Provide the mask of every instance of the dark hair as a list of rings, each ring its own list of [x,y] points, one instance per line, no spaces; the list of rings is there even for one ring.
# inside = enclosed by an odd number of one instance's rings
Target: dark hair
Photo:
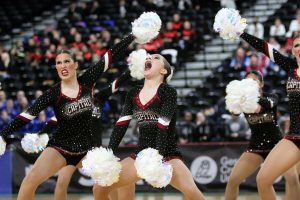
[[[58,50],[57,53],[57,55],[64,54],[68,54],[74,62],[76,62],[76,58],[74,53],[72,51],[68,50],[60,49],[62,50]]]
[[[167,75],[166,73],[164,77],[164,81],[165,83],[168,77],[172,72],[172,70],[171,66],[165,57],[161,56],[164,64],[164,67],[167,71]]]
[[[248,75],[252,74],[256,76],[262,84],[264,80],[263,79],[263,74],[262,76],[261,72],[254,70],[252,70],[246,74],[244,78],[246,78]]]

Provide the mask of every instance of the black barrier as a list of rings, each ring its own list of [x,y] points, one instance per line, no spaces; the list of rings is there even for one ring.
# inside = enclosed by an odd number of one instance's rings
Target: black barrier
[[[201,143],[199,144],[193,144],[181,146],[179,147],[184,157],[184,161],[192,173],[197,186],[204,192],[223,192],[231,171],[235,163],[247,146],[247,143]],[[18,192],[21,182],[25,175],[29,171],[38,155],[31,154],[27,154],[18,147],[12,151],[13,181],[13,191]],[[86,192],[91,192],[93,183],[91,179],[83,174],[83,173],[80,169],[75,172],[69,187],[69,192],[79,193]],[[255,179],[257,172],[255,174],[248,178],[242,183],[240,188],[241,190],[256,191],[256,184]],[[39,187],[38,192],[53,192],[56,183],[57,175],[52,177],[42,185]],[[137,182],[136,191],[139,192],[156,192],[161,190],[155,189],[148,185],[143,181]],[[120,158],[124,158],[130,155],[134,151],[135,147],[121,147],[116,153]],[[278,190],[282,190],[284,185],[284,180],[281,176],[276,183],[274,187]],[[175,191],[170,186],[162,190],[167,192]]]

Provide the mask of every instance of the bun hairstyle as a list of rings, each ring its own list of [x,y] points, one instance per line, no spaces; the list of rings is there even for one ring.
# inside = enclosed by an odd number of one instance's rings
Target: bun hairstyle
[[[162,55],[161,57],[164,59],[162,59],[164,64],[164,68],[167,70],[167,74],[165,74],[164,79],[164,83],[168,83],[171,79],[172,78],[174,69],[166,59],[166,57],[165,59]]]
[[[68,50],[65,50],[61,49],[63,50],[58,50],[57,53],[57,55],[64,54],[68,54],[74,62],[76,62],[76,58],[74,53],[72,51]]]
[[[261,72],[254,70],[252,70],[246,74],[244,78],[246,78],[248,75],[252,74],[256,76],[262,84],[264,81],[263,76]]]

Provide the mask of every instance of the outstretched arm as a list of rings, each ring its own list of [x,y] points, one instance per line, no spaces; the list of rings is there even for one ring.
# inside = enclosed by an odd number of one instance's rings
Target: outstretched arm
[[[133,112],[133,98],[132,98],[134,94],[133,90],[132,90],[127,94],[125,102],[122,112],[122,113],[119,119],[115,125],[113,132],[110,138],[109,146],[108,147],[115,151],[118,147],[127,130],[127,129],[132,118]]]
[[[53,88],[51,88],[38,98],[32,106],[27,109],[28,110],[20,114],[5,128],[0,132],[0,136],[4,137],[4,139],[9,135],[18,130],[27,124],[32,120],[43,110],[49,106],[54,104],[55,100],[57,96],[54,91]]]
[[[40,135],[46,133],[48,134],[51,133],[51,130],[57,127],[57,120],[55,116],[54,116],[47,122],[46,122],[45,126],[37,133]]]
[[[103,72],[104,72],[108,69],[110,64],[124,53],[127,48],[135,38],[132,33],[124,38],[105,53],[105,55],[95,64],[89,67],[87,70],[79,79],[81,83],[87,85],[88,87],[92,88]]]
[[[163,155],[166,153],[166,147],[168,136],[168,130],[171,120],[176,113],[177,105],[177,94],[176,89],[175,89],[171,87],[166,87],[161,96],[162,105],[158,120],[157,127],[158,127],[158,131],[156,139],[156,144],[160,154]]]
[[[271,45],[265,41],[254,36],[244,32],[240,37],[250,44],[253,47],[258,51],[263,53],[268,57],[274,62],[282,68],[287,71],[297,68],[297,64],[294,60],[283,55],[278,51],[271,46],[273,45]]]

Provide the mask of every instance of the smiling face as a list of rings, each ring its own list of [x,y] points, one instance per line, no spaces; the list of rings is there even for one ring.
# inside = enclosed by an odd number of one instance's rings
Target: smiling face
[[[292,53],[295,57],[297,61],[297,63],[300,63],[300,35],[297,35],[293,42]]]
[[[161,55],[157,54],[153,54],[153,55],[148,56],[148,58],[146,59],[144,71],[144,75],[146,79],[156,78],[157,77],[161,77],[162,80],[164,80],[164,76],[168,73],[164,66],[164,59]]]
[[[66,53],[60,53],[62,54],[58,54],[56,58],[56,69],[61,80],[64,81],[68,81],[73,79],[76,78],[76,70],[78,67],[78,63],[73,60],[70,54]]]

